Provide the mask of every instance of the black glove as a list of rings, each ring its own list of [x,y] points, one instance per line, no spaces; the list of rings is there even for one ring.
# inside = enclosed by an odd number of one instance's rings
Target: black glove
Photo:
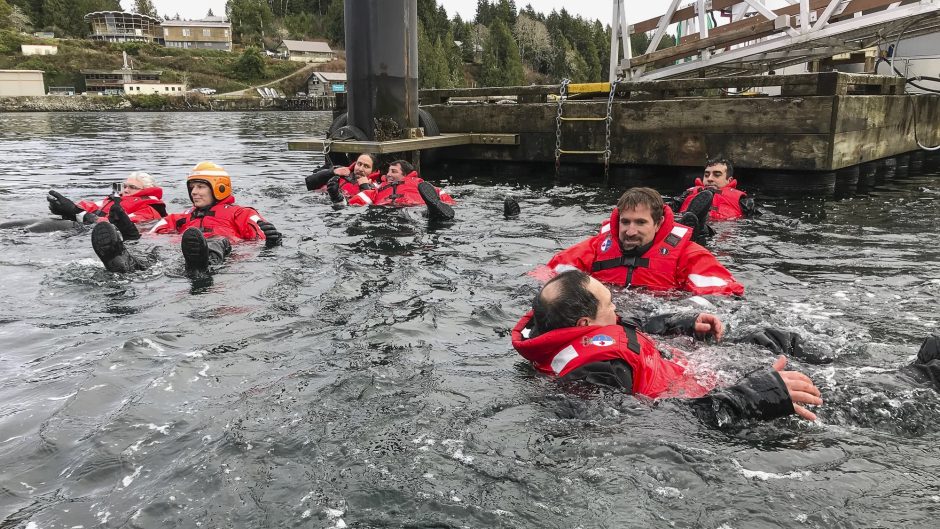
[[[265,236],[267,248],[279,245],[282,239],[282,235],[273,224],[267,221],[259,221],[258,224]]]
[[[803,341],[800,335],[794,332],[785,331],[768,327],[745,336],[742,341],[759,345],[768,349],[775,354],[782,354],[794,357],[815,365],[829,364],[833,361],[833,357],[821,351],[809,351],[804,349]]]
[[[141,237],[140,232],[136,226],[121,206],[120,197],[114,197],[112,206],[109,210],[108,219],[120,232],[125,241],[136,240]]]
[[[80,208],[73,202],[56,191],[54,190],[50,190],[46,200],[49,202],[49,210],[56,215],[61,215],[63,219],[75,221],[77,214],[83,212],[84,210]]]
[[[327,192],[329,196],[331,201],[334,205],[339,204],[344,204],[345,200],[339,186],[339,176],[334,176],[327,182],[326,186]]]
[[[768,327],[754,332],[744,337],[743,342],[756,344],[768,349],[773,353],[777,355],[783,354],[799,356],[803,354],[802,340],[799,334]]]

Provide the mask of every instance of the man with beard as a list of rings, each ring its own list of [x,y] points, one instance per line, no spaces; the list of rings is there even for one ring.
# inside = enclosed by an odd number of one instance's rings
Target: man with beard
[[[745,289],[707,249],[692,241],[693,228],[676,223],[671,209],[664,204],[660,194],[651,188],[630,188],[621,196],[608,221],[603,224],[598,234],[555,255],[547,265],[556,273],[577,268],[603,282],[629,287],[641,287],[656,291],[680,290],[699,295],[743,295]]]

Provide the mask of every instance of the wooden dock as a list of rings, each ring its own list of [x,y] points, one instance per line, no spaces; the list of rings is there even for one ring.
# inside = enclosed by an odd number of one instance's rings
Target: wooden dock
[[[894,77],[829,72],[819,73],[632,82],[619,84],[611,108],[610,165],[701,166],[707,157],[721,154],[734,160],[738,167],[758,170],[833,171],[917,150],[914,133],[923,145],[940,145],[940,98],[904,94],[904,79]],[[421,90],[421,107],[432,115],[442,133],[519,134],[518,146],[467,144],[447,148],[446,157],[451,160],[554,163],[557,143],[559,85],[437,90]],[[609,85],[604,83],[578,86],[563,103],[564,117],[587,119],[562,122],[560,134],[565,150],[601,152],[605,148],[606,119],[608,101]],[[603,154],[562,155],[561,164],[603,164]],[[779,96],[752,92],[758,88],[772,88]]]

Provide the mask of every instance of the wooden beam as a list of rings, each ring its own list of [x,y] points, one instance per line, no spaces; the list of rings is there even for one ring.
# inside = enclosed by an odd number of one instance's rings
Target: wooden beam
[[[636,23],[632,25],[633,33],[644,33],[657,29],[661,16]],[[696,17],[694,5],[676,11],[671,19],[670,24]],[[712,0],[712,10],[718,11],[742,2],[741,0]]]
[[[388,141],[330,141],[323,138],[312,138],[288,141],[288,150],[295,151],[322,151],[326,143],[330,143],[330,150],[337,152],[350,153],[370,152],[377,154],[396,153],[472,144],[491,145],[519,145],[519,134],[452,133],[447,133],[438,136]]]
[[[722,32],[708,38],[692,40],[674,47],[664,49],[630,59],[630,68],[654,63],[672,61],[693,55],[706,48],[726,46],[738,42],[755,39],[788,29],[790,25],[789,18],[786,24],[778,25],[777,20],[769,20],[747,25],[733,31]]]

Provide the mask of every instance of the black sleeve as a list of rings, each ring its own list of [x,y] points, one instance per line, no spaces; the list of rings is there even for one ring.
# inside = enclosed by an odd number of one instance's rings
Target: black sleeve
[[[359,189],[362,191],[367,190],[376,189],[376,187],[373,183],[369,182],[359,184]]]
[[[769,420],[788,415],[795,411],[784,381],[776,371],[760,371],[751,374],[736,385],[715,390],[703,397],[693,400],[693,406],[696,414],[702,421],[717,427],[727,426],[743,419],[752,419]]]
[[[647,334],[666,335],[694,335],[694,324],[700,313],[668,313],[651,317],[641,322],[636,318],[630,318],[626,323],[635,325],[643,332]]]
[[[624,360],[608,360],[588,364],[573,370],[560,379],[565,382],[583,382],[625,391],[632,394],[633,380],[632,368]]]
[[[328,167],[324,167],[317,170],[313,173],[305,178],[305,182],[307,190],[315,190],[325,185],[333,175],[333,166]]]

